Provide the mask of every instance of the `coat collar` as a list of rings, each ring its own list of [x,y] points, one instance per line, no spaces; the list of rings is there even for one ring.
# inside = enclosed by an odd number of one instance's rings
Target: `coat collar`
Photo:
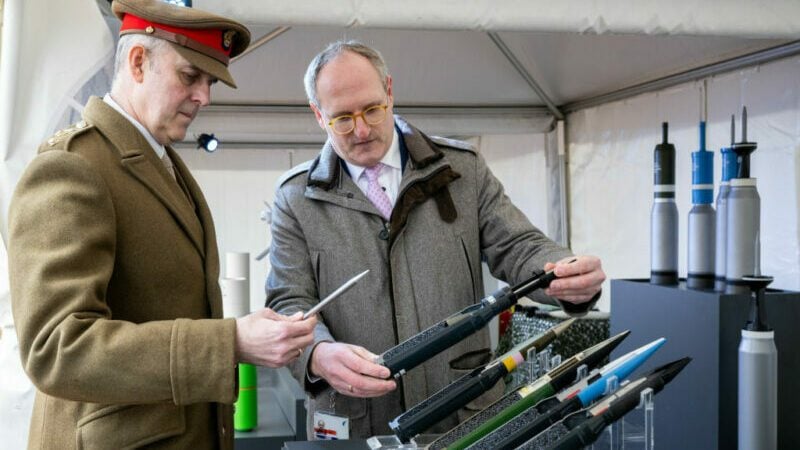
[[[436,203],[439,214],[443,221],[451,223],[457,219],[457,210],[447,187],[452,182],[460,178],[460,174],[453,170],[443,153],[433,141],[399,116],[394,116],[395,122],[408,154],[408,161],[405,165],[397,199],[389,223],[389,238],[390,245],[404,228],[412,210],[432,197]],[[311,198],[332,202],[350,208],[378,215],[377,210],[361,192],[346,173],[329,139],[309,168],[306,195]]]
[[[433,169],[431,165],[442,159],[444,155],[430,139],[400,116],[394,115],[394,121],[399,133],[399,138],[403,141],[408,153],[408,166],[403,167],[412,169],[412,173],[408,180],[404,173],[404,184],[409,181],[413,182],[416,177],[425,177],[428,171],[424,170],[428,168]],[[327,140],[319,155],[313,162],[309,169],[308,186],[318,187],[327,190],[341,184],[340,178],[344,172],[340,158],[336,153],[330,140]]]
[[[95,126],[119,153],[122,166],[135,178],[149,189],[157,199],[161,201],[186,233],[201,255],[205,257],[205,248],[203,240],[203,228],[180,187],[172,178],[145,138],[127,119],[97,97],[91,97],[83,112],[84,120]],[[173,160],[176,171],[184,180],[191,179],[187,168],[170,148],[167,152]],[[198,199],[199,188],[193,183],[187,183],[191,196]]]

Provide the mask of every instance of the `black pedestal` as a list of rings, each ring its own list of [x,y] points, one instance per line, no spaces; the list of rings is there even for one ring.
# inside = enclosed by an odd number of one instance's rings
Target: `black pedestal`
[[[659,337],[667,337],[667,342],[646,364],[644,371],[688,355],[694,359],[655,399],[655,443],[658,448],[673,449],[735,449],[737,445],[737,366],[740,331],[747,319],[749,300],[748,296],[687,289],[682,281],[679,286],[653,286],[646,280],[611,280],[611,335],[630,328],[631,334],[611,356],[617,357]],[[779,366],[778,405],[778,449],[800,448],[800,359],[793,354],[800,346],[800,293],[773,290],[766,293],[767,321],[775,330]]]

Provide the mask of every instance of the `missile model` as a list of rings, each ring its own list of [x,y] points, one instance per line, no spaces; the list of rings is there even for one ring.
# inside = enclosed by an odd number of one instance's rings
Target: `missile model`
[[[530,350],[541,351],[551,343],[571,325],[578,319],[572,318],[552,327],[540,335],[529,339],[514,348],[499,358],[482,368],[477,368],[466,374],[422,402],[397,417],[388,424],[401,442],[407,442],[413,437],[429,428],[490,389],[500,380],[522,363]]]
[[[730,180],[736,176],[738,171],[738,166],[737,157],[733,150],[733,146],[735,142],[735,116],[731,115],[731,134],[730,147],[725,147],[721,149],[722,172],[722,177],[716,201],[716,222],[715,245],[716,249],[714,262],[715,264],[715,283],[714,290],[720,292],[725,292],[726,258],[727,232],[727,210],[728,196],[730,189]]]
[[[747,276],[742,279],[752,290],[748,323],[742,331],[738,354],[738,450],[773,450],[777,448],[778,362],[778,354],[774,338],[774,331],[767,325],[764,296],[766,287],[773,281],[772,277],[756,275]]]
[[[380,355],[375,362],[390,369],[391,376],[398,378],[416,366],[421,364],[481,329],[494,317],[517,303],[520,298],[534,290],[546,288],[556,277],[554,272],[538,271],[528,279],[512,287],[505,287],[486,297],[479,303],[470,306],[410,338]]]
[[[742,141],[734,144],[733,148],[739,163],[737,176],[730,180],[730,190],[727,197],[726,273],[726,294],[747,294],[751,291],[742,277],[756,273],[754,263],[759,244],[758,239],[760,228],[760,199],[756,186],[756,179],[750,177],[750,162],[751,154],[757,149],[757,143],[747,141],[747,110],[744,106],[742,114]]]
[[[651,284],[668,285],[678,284],[678,212],[675,200],[675,146],[668,142],[668,122],[663,122],[662,127],[662,143],[655,146],[654,154],[654,201],[651,213],[651,273],[650,280]]]
[[[692,154],[692,201],[693,205],[688,217],[688,250],[687,287],[695,289],[710,289],[714,288],[715,226],[715,211],[711,204],[713,200],[713,161],[714,153],[706,150],[706,121],[701,121],[699,127],[699,149]]]
[[[579,412],[569,416],[519,447],[519,449],[530,450],[548,449],[557,450],[578,450],[594,443],[606,427],[617,421],[640,404],[641,393],[647,389],[652,389],[654,395],[659,392],[678,375],[691,360],[688,356],[657,368],[641,378],[627,383],[614,393],[607,396],[584,412]]]
[[[579,369],[583,367],[587,370],[592,369],[597,366],[629,335],[630,331],[624,331],[571,357],[549,372],[533,382],[515,391],[510,393],[455,428],[432,443],[428,450],[442,449],[446,445],[448,449],[457,450],[466,448],[545,398],[551,397],[568,386],[576,380]]]
[[[476,450],[513,449],[527,441],[568,415],[586,407],[596,400],[603,396],[612,377],[622,381],[641,365],[664,344],[666,338],[660,338],[616,360],[623,359],[622,363],[616,364],[614,368],[601,376],[588,380],[588,385],[576,391],[572,390],[544,400],[525,411],[490,434],[473,444],[469,449]]]

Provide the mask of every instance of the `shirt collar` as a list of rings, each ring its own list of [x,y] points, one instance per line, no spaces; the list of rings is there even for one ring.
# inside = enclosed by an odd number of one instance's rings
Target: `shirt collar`
[[[394,169],[402,171],[401,157],[399,145],[399,139],[397,129],[393,127],[393,135],[392,142],[389,149],[380,162]],[[346,161],[345,162],[348,172],[353,180],[358,180],[366,168],[366,167],[356,165]]]
[[[161,160],[165,154],[165,147],[157,142],[150,132],[139,122],[130,115],[107,93],[103,98],[103,101],[113,108],[134,125],[137,129],[145,138]]]

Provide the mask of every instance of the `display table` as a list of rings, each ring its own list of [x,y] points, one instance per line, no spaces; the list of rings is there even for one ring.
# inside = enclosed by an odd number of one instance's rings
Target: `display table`
[[[750,297],[687,289],[683,281],[679,286],[653,286],[646,280],[611,280],[611,335],[627,329],[632,333],[611,355],[615,358],[659,337],[667,337],[667,342],[637,374],[678,358],[689,356],[694,359],[655,399],[655,443],[657,448],[674,449],[735,449],[737,442],[737,374],[740,331],[746,322]],[[766,296],[767,322],[774,328],[779,363],[778,412],[778,449],[800,448],[800,361],[795,352],[800,346],[800,293],[768,289]]]
[[[287,368],[274,369],[258,367],[258,424],[255,430],[245,432],[235,431],[235,450],[262,450],[281,449],[285,441],[306,441],[306,413],[304,404],[305,394]]]

